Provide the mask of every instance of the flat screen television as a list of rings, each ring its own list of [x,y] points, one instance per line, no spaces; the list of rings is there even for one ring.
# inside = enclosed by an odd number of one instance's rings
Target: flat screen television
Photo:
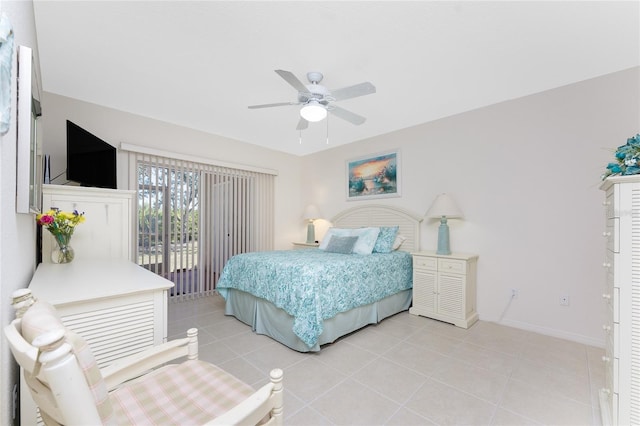
[[[117,189],[116,148],[85,130],[67,119],[67,180],[78,182],[83,186],[108,188]]]

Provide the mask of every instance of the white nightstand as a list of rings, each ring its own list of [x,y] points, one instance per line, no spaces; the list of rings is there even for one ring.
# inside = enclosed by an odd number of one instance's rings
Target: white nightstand
[[[315,243],[297,242],[293,242],[293,248],[294,250],[298,250],[311,249],[319,247],[319,243]]]
[[[438,255],[434,252],[413,252],[413,305],[410,309],[411,314],[424,316],[450,323],[463,328],[469,327],[479,319],[476,310],[476,285],[477,255],[454,253],[450,255]]]

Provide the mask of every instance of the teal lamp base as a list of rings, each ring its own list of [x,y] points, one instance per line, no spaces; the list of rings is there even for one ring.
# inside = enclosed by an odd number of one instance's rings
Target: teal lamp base
[[[313,223],[314,222],[310,220],[308,224],[307,231],[307,238],[306,243],[309,244],[315,243],[315,228]]]
[[[436,254],[441,255],[450,255],[451,253],[449,239],[449,229],[446,216],[442,216],[438,232],[438,244]]]

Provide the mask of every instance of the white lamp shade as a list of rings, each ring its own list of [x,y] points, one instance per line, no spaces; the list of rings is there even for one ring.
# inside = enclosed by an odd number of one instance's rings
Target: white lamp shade
[[[462,212],[455,202],[448,194],[442,193],[437,196],[433,202],[431,206],[426,213],[425,216],[429,218],[440,218],[444,216],[448,218],[462,218],[463,216]]]
[[[304,219],[309,220],[319,219],[321,216],[321,214],[319,210],[316,205],[312,204],[309,204],[305,209],[303,216]]]
[[[310,101],[301,108],[300,113],[301,117],[310,122],[317,122],[323,120],[327,115],[327,111],[325,107],[318,102],[314,100]]]

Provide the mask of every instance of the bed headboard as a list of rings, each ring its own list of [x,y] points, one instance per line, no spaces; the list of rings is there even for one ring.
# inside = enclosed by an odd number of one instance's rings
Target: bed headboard
[[[419,251],[420,239],[420,224],[422,217],[400,208],[384,205],[362,205],[345,210],[333,217],[331,221],[334,227],[343,228],[353,228],[375,226],[399,226],[399,234],[406,238],[399,250],[411,252]]]

